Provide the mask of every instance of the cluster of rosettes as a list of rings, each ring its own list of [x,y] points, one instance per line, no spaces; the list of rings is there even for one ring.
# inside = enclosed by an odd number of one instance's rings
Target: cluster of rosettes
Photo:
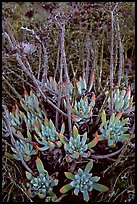
[[[125,127],[125,124],[128,122],[129,118],[127,118],[121,121],[120,119],[122,115],[122,109],[115,117],[115,114],[113,113],[110,118],[110,120],[106,120],[106,114],[104,110],[103,109],[102,116],[102,124],[100,125],[100,129],[101,135],[98,136],[100,136],[100,140],[105,140],[105,138],[108,142],[108,146],[116,146],[114,145],[118,142],[122,142],[129,138],[130,135],[125,133],[128,129],[130,127]]]

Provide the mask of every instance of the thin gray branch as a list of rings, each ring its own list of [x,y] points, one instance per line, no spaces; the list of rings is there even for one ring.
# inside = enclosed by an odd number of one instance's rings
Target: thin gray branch
[[[120,29],[118,16],[116,16],[117,31],[118,33],[119,49],[119,65],[118,80],[118,86],[120,86],[122,74],[122,69],[123,65],[122,60],[123,54],[122,43],[120,33]]]

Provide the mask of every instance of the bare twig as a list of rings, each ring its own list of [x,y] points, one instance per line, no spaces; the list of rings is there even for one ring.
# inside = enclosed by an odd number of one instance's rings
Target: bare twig
[[[114,65],[113,58],[113,54],[114,40],[114,24],[113,19],[114,21],[113,16],[113,11],[111,11],[111,44],[110,59],[110,88],[113,89],[113,71]],[[111,92],[110,103],[110,114],[112,114],[113,110],[113,91]]]
[[[57,55],[56,68],[54,74],[54,79],[56,79],[57,72],[59,69],[59,63],[60,49],[60,32],[58,32],[58,48]]]
[[[129,186],[125,189],[119,194],[118,194],[112,202],[115,202],[119,196],[120,196],[126,192],[129,188],[134,188],[135,190],[135,185],[131,185]]]
[[[63,116],[67,117],[67,115],[55,105],[46,97],[38,83],[35,77],[26,67],[22,61],[19,55],[17,53],[16,56],[17,60],[25,72],[32,80],[35,86],[38,90],[40,94],[41,94],[45,101],[47,101],[47,103],[48,103],[54,108],[56,109],[54,110],[58,110]]]
[[[65,36],[65,21],[63,21],[62,25],[61,23],[59,24],[58,22],[59,27],[60,27],[62,32],[61,35],[61,59],[63,60],[64,70],[66,81],[66,94],[67,108],[68,124],[69,132],[69,136],[72,136],[72,130],[71,115],[70,103],[69,94],[69,86],[70,82],[68,72],[66,60],[65,47],[64,42],[65,38],[64,34]]]
[[[37,80],[39,81],[40,80],[40,76],[41,66],[41,53],[42,55],[41,50],[41,46],[40,44],[39,51],[39,60],[38,71]]]
[[[102,69],[103,63],[103,57],[104,43],[104,35],[103,37],[104,32],[103,31],[101,42],[101,48],[100,59],[99,72],[99,80],[98,78],[99,86],[99,90],[101,86]]]
[[[90,53],[90,40],[89,35],[87,35],[86,44],[87,57],[86,62],[85,76],[86,83],[88,87],[89,73],[89,67]]]
[[[116,155],[121,152],[121,151],[124,147],[126,145],[124,145],[121,147],[122,148],[117,151],[110,154],[104,155],[91,155],[90,157],[94,159],[102,159],[111,157]]]
[[[25,30],[31,33],[39,42],[42,46],[44,54],[44,64],[43,67],[44,65],[43,71],[42,80],[43,86],[47,81],[47,76],[48,62],[48,58],[47,49],[44,44],[39,37],[34,31],[32,28],[32,30],[24,27],[22,25],[21,29]]]
[[[119,66],[118,81],[118,86],[120,86],[121,79],[122,73],[122,65],[123,67],[122,61],[123,51],[122,47],[122,43],[120,33],[120,29],[118,16],[116,16],[116,21],[118,34],[119,48]]]

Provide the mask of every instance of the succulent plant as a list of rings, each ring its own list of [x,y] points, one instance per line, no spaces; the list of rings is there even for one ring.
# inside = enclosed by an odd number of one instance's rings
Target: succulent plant
[[[21,140],[16,140],[15,144],[20,153],[25,161],[29,161],[30,160],[32,155],[36,155],[37,154],[37,150],[35,149],[33,144],[27,142],[20,139]],[[6,157],[7,156],[13,159],[20,160],[21,160],[20,156],[16,149],[13,147],[11,147],[11,151],[12,150],[14,154],[6,153]],[[27,135],[29,140],[31,141],[32,139],[32,137],[29,131],[27,131]],[[21,132],[19,131],[17,131],[17,135],[22,138],[24,138]]]
[[[88,99],[86,95],[83,99],[82,97],[79,102],[75,101],[74,107],[71,106],[72,118],[75,122],[78,122],[84,119],[88,119],[88,118],[92,117],[92,110],[95,104],[95,94],[93,93],[90,103],[89,104]],[[66,104],[65,105],[66,107]]]
[[[87,91],[87,87],[86,83],[85,78],[80,76],[78,81],[76,83],[79,95],[83,95],[82,94],[86,89]]]
[[[94,78],[94,70],[93,68],[91,75],[91,80],[89,86],[89,88],[86,83],[85,77],[82,77],[80,76],[78,81],[76,83],[77,88],[79,96],[80,95],[81,95],[86,91],[88,90],[90,92],[93,86]]]
[[[56,196],[53,192],[53,186],[56,186],[58,184],[58,180],[51,177],[48,173],[44,168],[42,161],[37,156],[36,162],[36,166],[38,171],[38,175],[37,176],[33,176],[32,174],[26,171],[26,176],[29,182],[27,184],[28,189],[28,193],[30,197],[35,197],[36,195],[40,197],[38,198],[44,199],[42,198],[50,197],[53,202],[55,201],[56,197]]]
[[[62,85],[62,95],[65,95],[66,93],[66,83],[64,82],[61,84],[60,83],[60,82],[59,80],[58,84],[54,78],[50,76],[48,80],[47,78],[47,81],[46,86],[48,87],[57,93],[59,93],[60,89],[60,85],[61,85]],[[72,92],[73,86],[71,82],[69,84],[69,93],[71,96]],[[53,99],[57,100],[57,97],[53,92],[52,97]]]
[[[128,90],[123,90],[121,91],[118,89],[115,91],[113,101],[113,109],[117,112],[119,112],[121,109],[123,112],[123,114],[128,114],[132,111],[134,110],[133,104],[134,104],[133,100],[133,96],[131,96],[130,84],[127,89]],[[110,96],[108,99],[108,104],[110,104]]]
[[[78,192],[82,192],[84,200],[87,202],[88,202],[90,197],[89,196],[89,192],[90,192],[94,189],[99,191],[101,192],[105,192],[109,190],[107,187],[101,184],[97,183],[100,179],[101,178],[97,176],[93,176],[90,172],[93,167],[93,161],[90,161],[86,166],[84,170],[83,171],[80,167],[78,170],[77,174],[75,174],[75,175],[69,172],[65,172],[65,175],[67,178],[73,180],[68,184],[67,184],[60,189],[61,194],[62,193],[65,193],[72,189],[74,189],[74,194],[77,195],[80,193]]]
[[[13,105],[12,112],[8,112],[10,111],[6,110],[6,116],[8,119],[11,125],[11,126],[16,127],[21,125],[22,123],[22,119],[19,114],[19,109],[17,103],[16,101],[15,105],[14,107]]]
[[[84,135],[79,135],[78,132],[78,130],[76,126],[74,124],[73,129],[73,137],[69,137],[71,138],[67,141],[67,139],[63,136],[62,132],[63,132],[62,130],[60,134],[59,132],[59,137],[61,141],[64,145],[64,148],[66,152],[66,159],[69,163],[70,162],[74,159],[79,159],[77,158],[83,157],[88,158],[86,157],[90,156],[89,151],[87,154],[87,150],[95,146],[97,143],[99,139],[98,135],[96,134],[95,138],[90,142],[87,144],[86,145],[87,139],[87,133],[82,134]]]
[[[39,137],[39,139],[35,134],[35,138],[37,142],[41,145],[45,145],[43,147],[39,147],[39,150],[42,151],[46,150],[50,148],[54,148],[56,144],[59,148],[61,146],[61,142],[59,140],[58,136],[58,132],[57,132],[55,127],[54,124],[51,119],[49,121],[45,116],[44,124],[35,123],[35,131]]]
[[[129,138],[130,135],[125,133],[128,129],[128,127],[125,127],[125,124],[128,122],[129,118],[123,119],[125,120],[120,120],[121,117],[123,112],[122,109],[115,117],[115,114],[113,113],[108,121],[107,119],[106,121],[106,114],[104,110],[103,109],[102,116],[102,124],[100,126],[100,130],[101,134],[98,136],[100,136],[100,140],[107,140],[108,142],[108,146],[115,146],[115,145],[118,141],[121,142],[122,142]]]
[[[24,94],[24,100],[25,104],[20,101],[21,104],[25,111],[28,112],[28,111],[32,114],[36,114],[37,116],[38,117],[42,119],[44,114],[44,116],[46,115],[44,111],[39,107],[40,105],[37,97],[32,90],[30,90],[30,94],[29,95],[25,89]],[[29,108],[30,106],[31,108],[31,109]]]

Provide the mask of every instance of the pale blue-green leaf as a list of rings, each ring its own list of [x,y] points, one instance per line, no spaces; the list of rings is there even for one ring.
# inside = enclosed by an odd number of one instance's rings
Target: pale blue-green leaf
[[[36,162],[36,166],[39,173],[44,173],[45,171],[44,166],[42,162],[39,157],[37,157]]]
[[[87,163],[86,168],[85,166],[84,172],[89,173],[93,167],[93,161],[89,161],[91,162]]]
[[[26,171],[25,174],[26,172],[26,176],[28,180],[31,180],[32,176],[32,174]]]
[[[65,193],[72,189],[73,187],[69,184],[67,184],[61,188],[60,191],[61,193]]]
[[[104,185],[96,183],[93,183],[92,186],[95,190],[102,192],[105,192],[109,190],[109,188]]]
[[[86,189],[83,193],[83,197],[86,202],[90,201],[89,200],[89,195],[87,190]]]
[[[71,172],[64,172],[65,176],[69,179],[73,180],[75,177]]]

